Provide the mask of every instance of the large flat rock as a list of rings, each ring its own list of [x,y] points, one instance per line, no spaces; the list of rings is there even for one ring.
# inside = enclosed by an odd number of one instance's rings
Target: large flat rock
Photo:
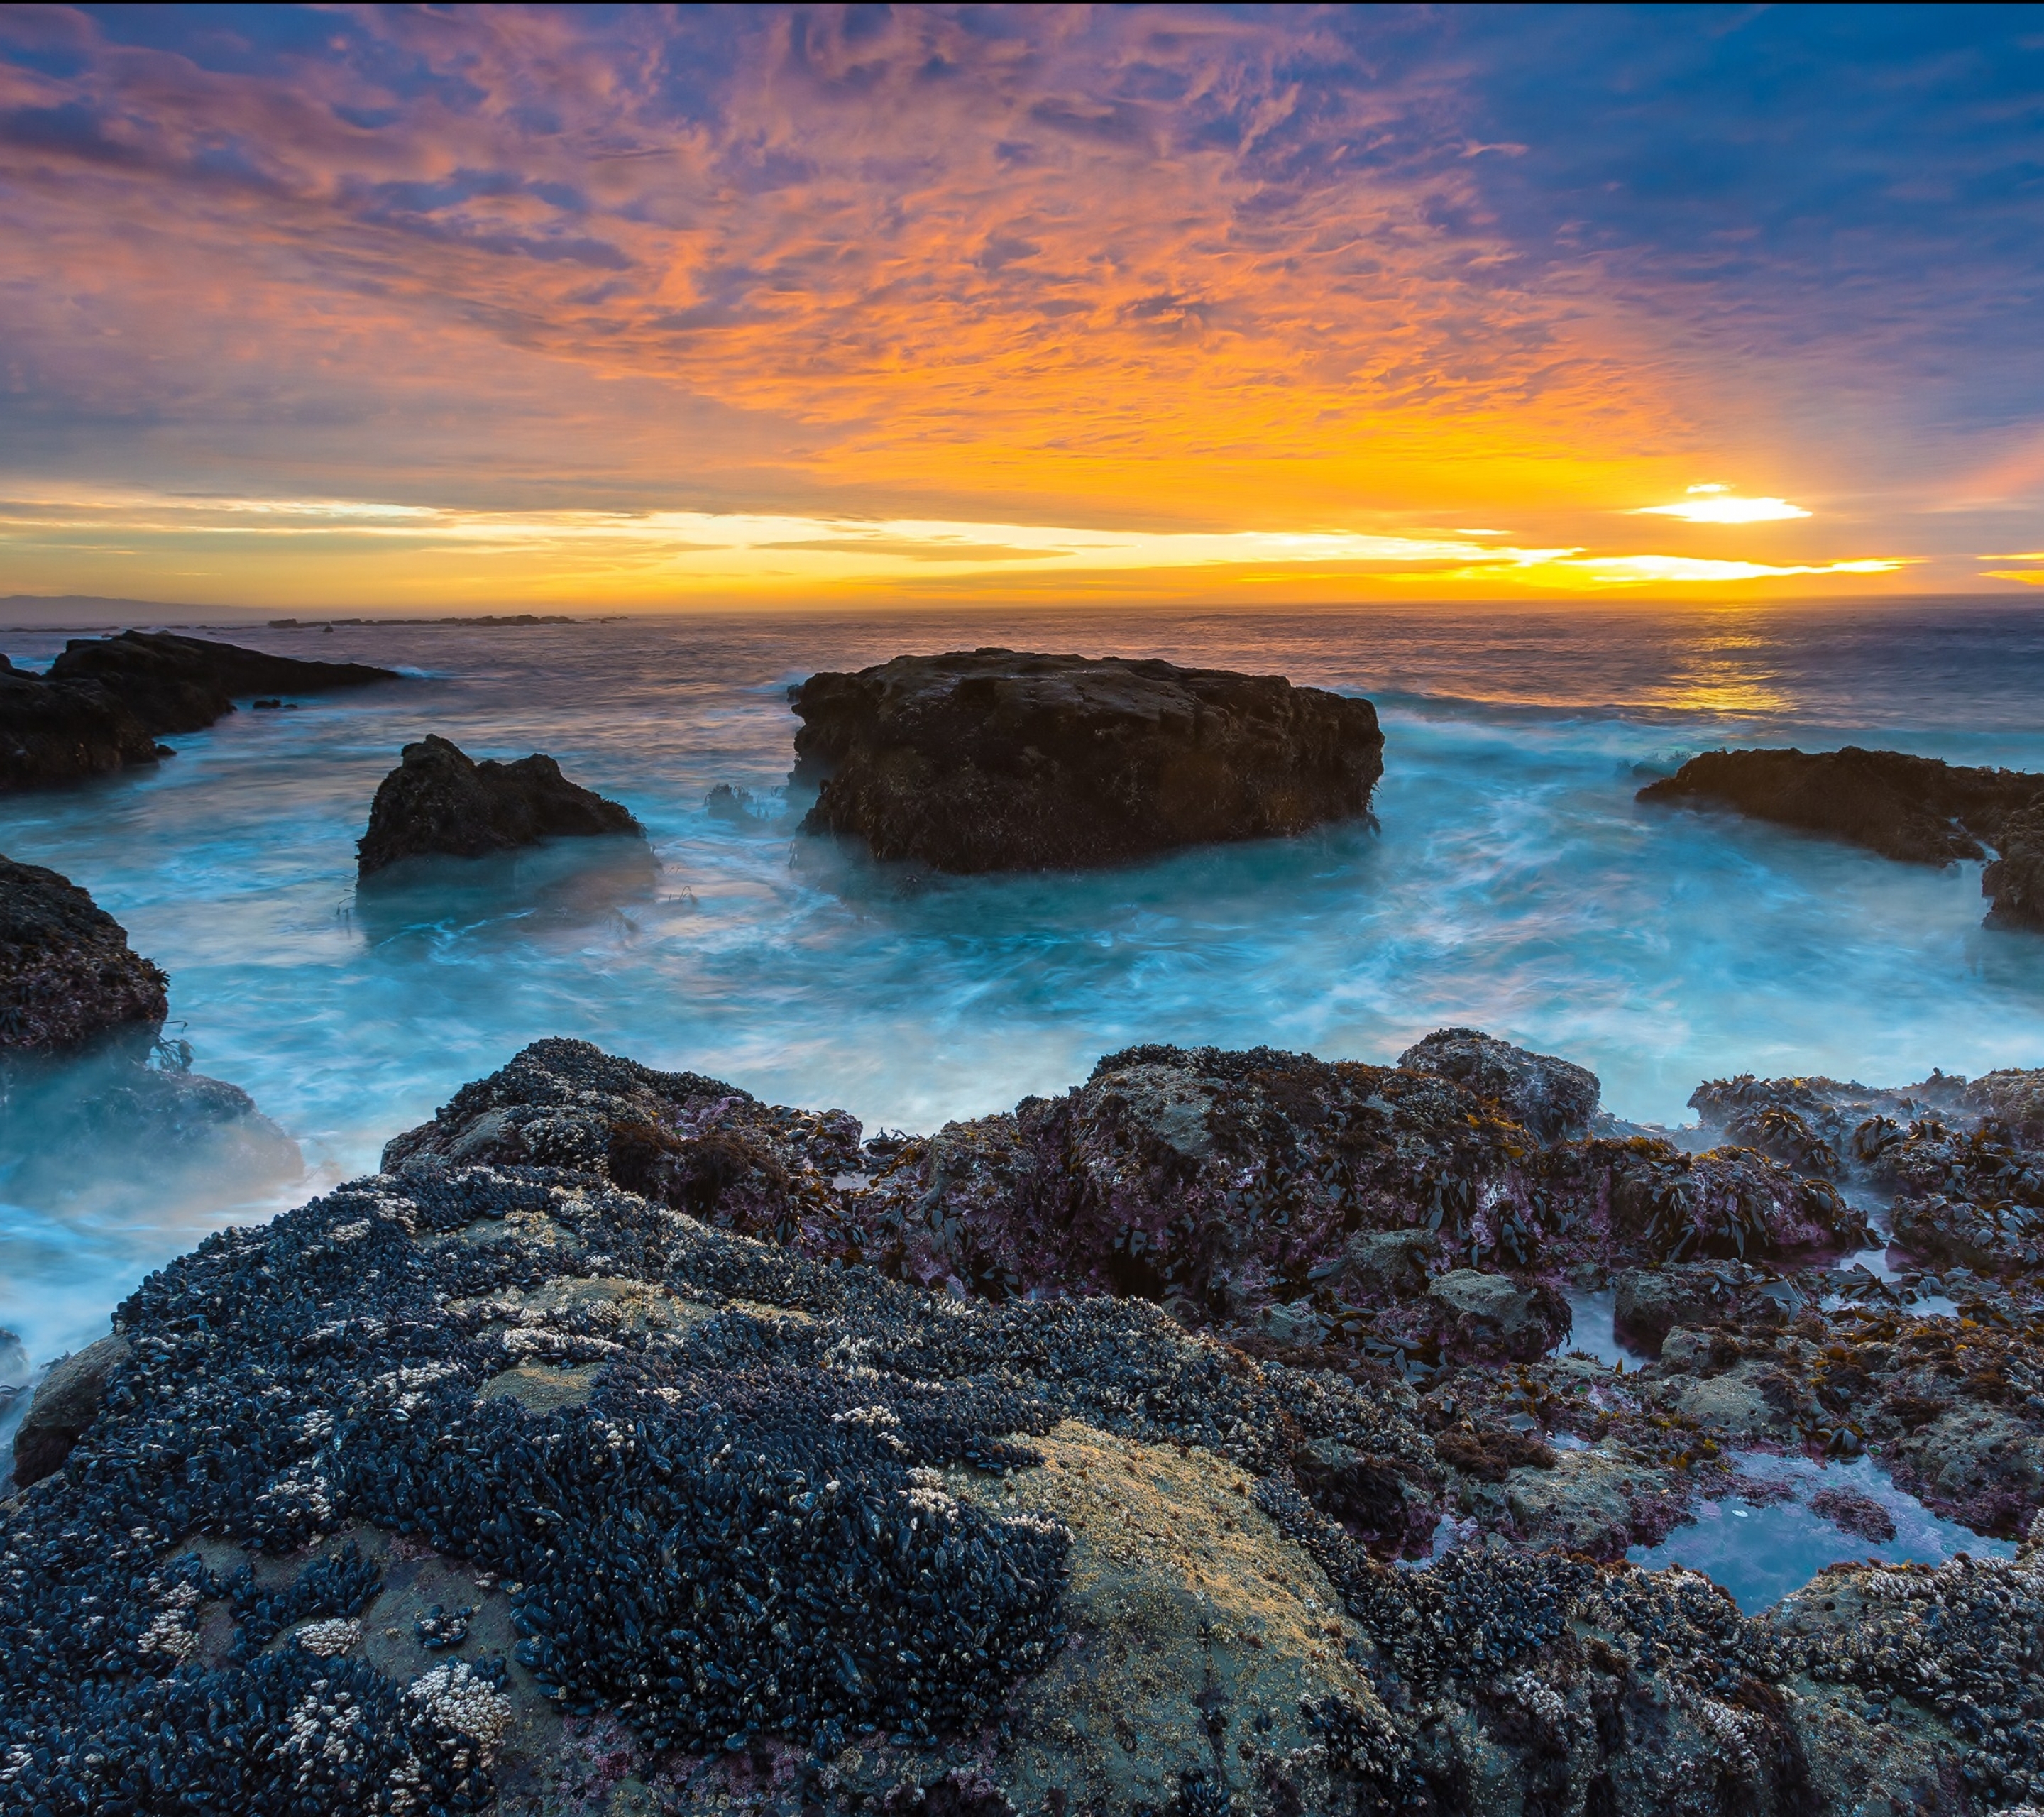
[[[988,650],[902,658],[853,674],[820,673],[790,690],[793,709],[805,723],[797,736],[797,775],[821,778],[821,791],[805,828],[864,838],[875,855],[958,873],[1087,868],[1198,844],[1289,835],[1366,814],[1381,767],[1382,736],[1371,704],[1270,677],[1181,668],[1159,660],[1098,659]]]

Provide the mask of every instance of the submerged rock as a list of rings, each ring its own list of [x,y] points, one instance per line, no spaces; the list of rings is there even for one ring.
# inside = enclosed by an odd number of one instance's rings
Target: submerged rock
[[[904,656],[855,674],[820,673],[790,690],[793,710],[804,723],[796,738],[797,774],[822,782],[806,830],[861,836],[881,859],[908,859],[952,873],[1075,869],[1115,863],[1184,846],[1296,834],[1320,824],[1364,816],[1381,769],[1382,736],[1371,704],[1273,678],[1181,668],[1158,660],[1092,659],[988,649],[928,657]]]
[[[1676,774],[1642,788],[1637,799],[1657,804],[1728,806],[1753,817],[1842,839],[1896,859],[1939,866],[1984,855],[1990,845],[2003,853],[1983,876],[1983,892],[1994,899],[1989,926],[2044,927],[2044,776],[2003,769],[1962,766],[1905,754],[1847,747],[1835,752],[1806,753],[1796,749],[1718,751],[1692,758]]]
[[[167,1013],[167,980],[159,968],[130,950],[125,930],[83,889],[53,870],[0,858],[0,1052],[51,1051],[80,1046],[111,1031],[136,1030],[152,1035]]]
[[[367,832],[358,844],[359,874],[365,878],[405,859],[433,854],[469,857],[536,843],[547,837],[644,835],[644,830],[626,809],[564,778],[555,759],[539,753],[513,762],[474,761],[444,738],[432,735],[403,747],[401,765],[384,778],[374,799]]]

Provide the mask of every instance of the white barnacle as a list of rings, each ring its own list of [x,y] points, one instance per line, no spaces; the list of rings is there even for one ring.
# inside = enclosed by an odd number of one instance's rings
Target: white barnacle
[[[291,1638],[301,1650],[321,1657],[335,1657],[352,1650],[359,1642],[363,1631],[360,1621],[340,1617],[309,1623],[297,1630]]]
[[[182,1581],[164,1588],[152,1585],[158,1592],[159,1612],[137,1639],[137,1647],[142,1653],[162,1653],[175,1666],[190,1658],[197,1650],[198,1637],[192,1617],[201,1599],[198,1585]]]
[[[1551,1686],[1530,1673],[1520,1673],[1507,1681],[1505,1687],[1520,1704],[1552,1731],[1560,1731],[1565,1728],[1568,1713],[1565,1701]]]
[[[298,1466],[271,1479],[256,1498],[257,1508],[273,1510],[282,1504],[296,1502],[302,1504],[305,1513],[316,1521],[325,1521],[332,1513],[330,1481],[325,1477]]]
[[[1700,1725],[1717,1743],[1723,1756],[1741,1777],[1749,1780],[1758,1779],[1760,1771],[1759,1761],[1751,1742],[1760,1726],[1757,1717],[1712,1698],[1700,1699],[1695,1711]]]
[[[338,1245],[352,1243],[367,1235],[371,1229],[370,1221],[364,1219],[333,1227],[328,1232],[328,1240],[332,1243]]]
[[[900,1419],[890,1408],[877,1404],[846,1409],[831,1416],[832,1423],[886,1431],[900,1427]]]
[[[486,1761],[491,1757],[509,1724],[512,1714],[511,1700],[465,1661],[456,1660],[436,1666],[407,1687],[404,1696],[438,1725],[471,1738],[478,1745]]]

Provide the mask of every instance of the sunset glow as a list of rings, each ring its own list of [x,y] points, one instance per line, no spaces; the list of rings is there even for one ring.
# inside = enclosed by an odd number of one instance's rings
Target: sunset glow
[[[788,595],[987,594],[1083,574],[1099,597],[1258,597],[1288,574],[1312,598],[1454,597],[1666,586],[1685,595],[2034,584],[2026,567],[1982,568],[1969,552],[2037,521],[2044,477],[2024,413],[2044,363],[1999,300],[2024,291],[1997,263],[2019,232],[1954,244],[1950,209],[1873,176],[1830,253],[1810,247],[1783,144],[1754,149],[1776,190],[1727,175],[1650,209],[1636,188],[1622,109],[1596,132],[1553,96],[1604,83],[1534,13],[1459,13],[1416,36],[1401,14],[1147,9],[369,12],[99,13],[52,7],[0,21],[0,202],[8,348],[0,547],[13,591],[371,608],[501,599],[634,608]],[[1746,88],[1700,64],[1648,106],[1669,144],[1719,143]],[[1930,152],[1908,122],[1854,116],[1865,168]],[[1757,23],[1683,56],[1773,56]],[[1969,171],[2011,153],[1983,123],[1961,152]],[[1973,108],[1960,66],[1918,109]],[[1963,317],[1974,356],[1955,363],[1940,336]],[[1796,108],[1750,128],[1794,138]],[[1934,270],[1938,306],[1904,310]]]

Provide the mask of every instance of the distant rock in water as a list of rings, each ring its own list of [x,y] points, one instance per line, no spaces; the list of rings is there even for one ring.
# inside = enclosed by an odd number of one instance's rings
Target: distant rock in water
[[[170,755],[156,739],[163,734],[201,730],[234,710],[234,696],[319,693],[397,679],[395,671],[355,663],[328,663],[278,657],[237,646],[171,634],[129,632],[110,638],[71,640],[44,678],[22,673],[0,657],[0,790],[73,782]]]
[[[644,829],[626,809],[564,778],[555,759],[537,753],[513,763],[473,760],[448,739],[430,735],[403,748],[402,764],[383,779],[373,802],[367,831],[359,843],[359,874],[365,878],[405,859],[429,855],[472,856],[529,845],[549,837],[644,834]]]
[[[167,1013],[167,979],[157,966],[131,951],[125,930],[82,889],[52,870],[17,863],[0,855],[0,1052],[45,1051],[77,1047],[110,1030],[136,1027],[152,1031]]]
[[[359,687],[399,678],[395,671],[363,664],[317,662],[281,657],[232,644],[167,633],[129,631],[106,639],[71,640],[51,666],[52,681],[96,681],[133,710],[153,734],[201,730],[233,710],[233,697],[313,693]]]
[[[1722,805],[1779,824],[1838,837],[1898,860],[1939,866],[1984,856],[1990,846],[2002,854],[1983,877],[1983,893],[1993,899],[1988,925],[2044,928],[2044,774],[1954,765],[1910,755],[1848,747],[1834,752],[1808,753],[1795,749],[1710,751],[1692,759],[1676,774],[1639,790],[1641,801],[1686,805]]]
[[[1382,736],[1371,703],[1270,678],[1178,667],[1166,662],[1026,654],[992,648],[929,657],[904,656],[855,674],[820,673],[790,690],[793,710],[804,723],[796,738],[797,775],[822,781],[805,830],[861,836],[881,859],[910,859],[951,873],[1087,868],[1196,844],[1295,834],[1324,823],[1366,815],[1381,766]]]

